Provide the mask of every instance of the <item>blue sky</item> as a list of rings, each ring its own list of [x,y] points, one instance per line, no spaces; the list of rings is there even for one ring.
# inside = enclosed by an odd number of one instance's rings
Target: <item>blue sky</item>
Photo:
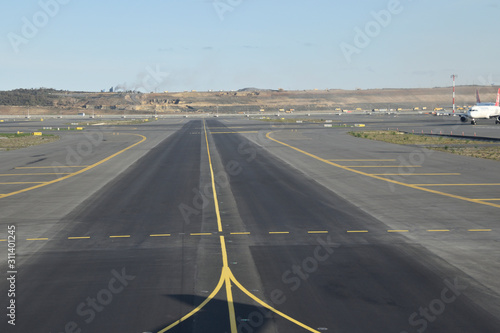
[[[431,87],[451,85],[450,74],[458,74],[457,84],[500,84],[500,46],[496,24],[500,17],[500,3],[496,0],[372,0],[346,1],[324,0],[146,0],[139,2],[82,0],[25,0],[3,2],[0,17],[0,90],[45,87],[69,90],[98,91],[116,86],[144,91],[227,90],[249,87],[294,89],[335,88],[347,89]]]

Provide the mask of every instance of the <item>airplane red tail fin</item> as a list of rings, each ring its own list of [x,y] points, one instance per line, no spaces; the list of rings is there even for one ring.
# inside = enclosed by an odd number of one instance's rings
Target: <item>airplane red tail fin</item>
[[[478,89],[476,89],[476,101],[478,104],[481,103],[481,102]]]
[[[498,91],[497,98],[495,106],[499,107],[500,105],[500,88]]]

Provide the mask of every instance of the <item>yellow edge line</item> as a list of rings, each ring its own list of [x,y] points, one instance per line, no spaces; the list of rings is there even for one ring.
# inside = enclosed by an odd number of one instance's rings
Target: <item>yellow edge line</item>
[[[34,186],[17,191],[1,195],[0,198],[3,198],[26,192],[52,184],[62,181],[77,175],[85,172],[97,166],[106,162],[128,150],[138,145],[146,140],[145,136],[138,134],[129,134],[141,137],[142,139],[136,143],[131,145],[120,151],[94,164],[88,166],[83,169],[79,170],[75,172],[60,178],[56,179]]]
[[[469,202],[476,203],[493,207],[500,208],[500,204],[496,204],[482,201],[442,192],[426,188],[413,184],[409,184],[390,179],[385,178],[367,173],[362,171],[353,169],[327,160],[315,155],[275,139],[269,135],[275,132],[268,132],[266,135],[267,138],[282,145],[286,146],[296,151],[306,155],[313,158],[317,160],[348,171],[369,177],[391,183],[410,188],[444,196],[461,200]]]

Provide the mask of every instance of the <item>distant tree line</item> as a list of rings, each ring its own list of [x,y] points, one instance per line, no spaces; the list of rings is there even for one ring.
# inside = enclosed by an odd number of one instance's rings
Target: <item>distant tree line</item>
[[[52,94],[60,91],[54,89],[40,88],[38,89],[19,89],[8,91],[0,91],[0,105],[13,106],[52,106],[58,98],[58,96]]]

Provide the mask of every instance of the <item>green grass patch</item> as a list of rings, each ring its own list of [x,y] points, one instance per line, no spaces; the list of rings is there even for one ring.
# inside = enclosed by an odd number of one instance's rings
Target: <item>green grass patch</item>
[[[0,133],[0,150],[10,150],[19,149],[42,144],[47,143],[53,142],[59,140],[59,137],[55,135],[48,135],[34,136],[30,133]]]
[[[465,156],[490,159],[500,161],[500,146],[493,142],[489,142],[466,139],[461,139],[438,136],[433,136],[417,135],[394,131],[352,131],[348,133],[355,137],[397,144],[421,145],[426,148]],[[483,145],[488,144],[492,145],[489,147],[482,147],[477,145],[479,144]]]

